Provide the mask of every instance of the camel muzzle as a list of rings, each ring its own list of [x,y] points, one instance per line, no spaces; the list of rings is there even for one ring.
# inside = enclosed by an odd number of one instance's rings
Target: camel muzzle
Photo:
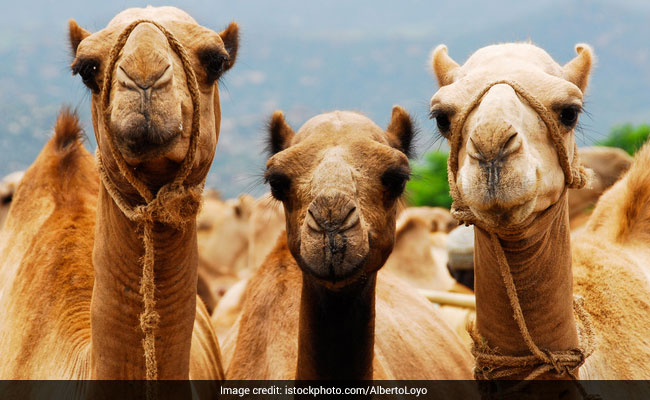
[[[360,270],[368,253],[368,235],[362,224],[361,215],[355,201],[345,194],[337,191],[326,191],[316,197],[311,203],[304,221],[301,236],[301,257],[304,262],[303,268],[318,278],[333,283],[339,282],[357,274]]]

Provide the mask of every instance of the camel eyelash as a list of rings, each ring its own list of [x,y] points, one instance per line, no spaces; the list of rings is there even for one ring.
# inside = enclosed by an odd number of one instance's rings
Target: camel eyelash
[[[92,58],[83,58],[75,61],[71,67],[73,75],[80,75],[84,84],[95,93],[99,93],[99,87],[95,79],[96,75],[99,70],[99,60]]]

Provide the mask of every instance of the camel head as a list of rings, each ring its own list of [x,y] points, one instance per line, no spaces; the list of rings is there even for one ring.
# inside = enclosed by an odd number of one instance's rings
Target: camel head
[[[574,132],[583,103],[583,95],[587,86],[593,58],[591,49],[586,45],[576,45],[577,57],[561,67],[542,49],[527,43],[512,43],[489,46],[478,50],[461,67],[450,58],[444,45],[439,46],[433,51],[432,65],[440,87],[431,100],[431,117],[435,118],[440,133],[449,140],[453,151],[456,139],[457,170],[450,164],[450,183],[455,183],[457,190],[454,201],[461,200],[478,219],[488,226],[508,227],[521,223],[558,201],[571,176],[570,171],[567,177],[561,163],[558,148],[563,146],[571,166],[576,156]],[[552,140],[550,128],[561,135],[557,144]]]
[[[114,136],[117,149],[127,163],[141,174],[140,178],[152,185],[160,184],[157,179],[165,180],[186,156],[192,127],[193,105],[182,60],[171,46],[162,30],[150,23],[140,23],[129,35],[111,73],[109,128]],[[92,34],[82,28],[72,19],[69,24],[69,35],[74,58],[71,68],[74,74],[78,74],[92,93],[92,112],[94,128],[102,157],[110,168],[112,156],[105,143],[108,139],[99,120],[104,117],[100,96],[111,51],[122,31],[132,22],[142,19],[154,21],[173,34],[188,54],[198,84],[200,104],[200,134],[194,166],[197,181],[205,177],[212,161],[219,133],[220,121],[220,106],[217,79],[234,65],[238,46],[238,26],[233,22],[223,32],[218,33],[198,25],[194,19],[181,10],[172,7],[148,8],[127,9],[113,18],[106,28]]]
[[[269,147],[272,157],[267,161],[265,177],[270,186],[273,197],[284,204],[287,234],[290,251],[305,274],[328,288],[343,287],[379,269],[385,262],[393,247],[397,206],[410,172],[408,159],[414,130],[410,117],[404,109],[396,105],[392,113],[392,120],[385,132],[369,119],[357,113],[340,111],[318,115],[306,122],[295,135],[279,111],[273,115],[269,130]]]

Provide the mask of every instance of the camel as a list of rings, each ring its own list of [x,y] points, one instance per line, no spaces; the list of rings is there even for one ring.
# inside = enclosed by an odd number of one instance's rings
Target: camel
[[[64,111],[57,121],[54,135],[29,170],[18,189],[0,241],[0,341],[3,351],[1,379],[223,379],[219,348],[205,306],[196,296],[197,274],[196,214],[201,188],[213,158],[219,133],[220,111],[217,79],[235,63],[239,30],[235,22],[219,34],[198,25],[187,13],[173,7],[149,8],[128,9],[118,14],[106,27],[92,35],[70,19],[70,42],[75,57],[71,68],[91,91],[93,125],[98,144],[97,165],[81,144],[81,132],[75,115]],[[180,206],[155,208],[156,214],[144,205],[136,189],[158,193],[154,201],[175,201],[174,191],[186,188]],[[188,175],[178,186],[167,186],[183,167]],[[111,50],[126,27],[124,46],[119,53]],[[150,270],[153,288],[142,287],[141,276]],[[119,167],[120,157],[137,184],[129,183],[123,170]],[[133,221],[126,213],[131,209],[142,219]],[[152,295],[153,307],[147,312],[147,294]],[[108,98],[110,108],[101,107]],[[133,23],[142,19],[155,22]]]
[[[241,276],[248,266],[250,218],[255,200],[251,195],[241,195],[236,199],[220,200],[213,196],[204,196],[204,203],[197,219],[197,238],[199,253],[199,276],[205,284],[207,293],[200,293],[204,299],[212,296],[213,300],[208,309],[211,313],[219,300],[230,287],[240,280]]]
[[[269,130],[269,148],[271,156],[266,165],[265,179],[269,183],[273,197],[283,203],[286,219],[286,234],[280,236],[275,247],[249,282],[241,316],[224,345],[224,360],[230,359],[226,374],[228,379],[464,379],[471,377],[469,351],[464,349],[458,337],[438,317],[434,307],[407,285],[393,281],[388,275],[377,275],[393,247],[397,206],[409,173],[408,155],[414,130],[409,115],[401,107],[395,106],[388,129],[384,131],[367,118],[357,113],[338,111],[319,115],[306,122],[295,134],[279,111],[273,115]]]
[[[248,270],[247,277],[258,268],[276,244],[278,236],[281,234],[285,227],[285,218],[283,209],[281,203],[272,198],[271,194],[265,194],[256,200],[251,211],[249,233]]]
[[[212,324],[219,340],[223,341],[240,314],[243,306],[244,296],[249,279],[254,273],[274,247],[278,237],[284,230],[285,223],[284,212],[280,202],[272,198],[268,193],[255,200],[250,214],[248,232],[248,268],[240,270],[238,276],[239,280],[233,284],[228,286],[225,292],[220,298],[211,316]]]
[[[632,162],[632,157],[623,150],[618,148],[599,146],[580,148],[580,158],[584,166],[590,169],[594,172],[591,184],[587,187],[580,189],[573,189],[568,192],[570,226],[572,231],[584,226],[587,222],[595,204],[604,191],[613,185],[629,168]]]
[[[456,284],[448,273],[446,266],[446,232],[457,223],[451,216],[448,210],[435,207],[408,207],[398,214],[394,248],[380,272],[388,272],[416,288],[457,291],[461,285]],[[265,195],[257,201],[251,217],[251,235],[249,260],[261,259],[267,255],[277,240],[278,234],[284,230],[284,211],[277,205],[283,204],[276,200],[270,199]],[[213,326],[221,343],[224,341],[230,329],[234,324],[242,309],[247,286],[249,279],[245,277],[227,290],[217,305],[211,317]],[[254,261],[247,271],[255,271],[262,261]],[[461,334],[466,336],[465,325],[463,321]],[[457,318],[452,319],[455,327]]]
[[[267,195],[256,199],[246,194],[241,195],[236,199],[222,201],[216,192],[210,190],[204,197],[204,203],[197,219],[199,258],[199,294],[211,315],[218,309],[219,316],[214,325],[217,334],[224,333],[234,322],[233,316],[239,312],[240,300],[228,300],[225,306],[218,306],[222,298],[232,287],[247,279],[270,251],[284,226],[284,213],[277,203]]]
[[[448,210],[436,207],[409,207],[400,213],[396,225],[396,233],[395,244],[392,252],[388,258],[382,271],[390,271],[413,286],[423,289],[448,290],[454,286],[454,281],[447,269],[447,256],[446,245],[447,233],[457,225]]]
[[[543,50],[529,43],[511,43],[489,46],[478,50],[461,66],[450,57],[444,44],[436,48],[431,59],[440,88],[431,99],[431,112],[440,132],[450,142],[449,181],[453,201],[452,214],[463,222],[475,225],[475,260],[476,325],[474,351],[477,363],[476,377],[482,379],[521,378],[650,379],[650,276],[646,262],[650,257],[648,214],[650,202],[650,146],[643,147],[628,173],[600,198],[584,232],[570,244],[567,188],[579,188],[588,182],[589,172],[580,165],[574,134],[594,58],[591,48],[585,44],[576,45],[577,56],[561,67]],[[507,369],[494,355],[504,355],[517,366]]]
[[[0,230],[2,229],[5,220],[10,208],[11,202],[17,187],[21,180],[24,174],[24,171],[16,171],[4,177],[0,182]]]

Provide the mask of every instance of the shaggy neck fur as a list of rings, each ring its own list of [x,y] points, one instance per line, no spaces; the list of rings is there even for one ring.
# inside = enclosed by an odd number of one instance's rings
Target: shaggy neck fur
[[[319,379],[334,380],[370,380],[373,376],[373,363],[375,316],[375,300],[376,272],[367,278],[339,290],[330,290],[319,284],[303,273],[302,295],[300,305],[298,355],[296,380],[315,380]]]
[[[137,224],[127,219],[101,185],[93,259],[95,278],[91,309],[91,325],[93,372],[93,379],[145,379],[145,366],[139,317],[143,310],[142,297],[139,292],[144,248]],[[185,225],[185,230],[178,230],[158,223],[154,225],[156,309],[160,317],[155,343],[159,379],[189,379],[190,346],[196,309],[197,266],[198,262],[195,219]]]
[[[516,232],[500,232],[498,236],[509,265],[527,326],[535,343],[541,350],[566,350],[578,346],[577,329],[574,321],[570,239],[566,191],[557,203],[539,215],[525,228]],[[498,266],[496,255],[491,243],[489,233],[476,226],[475,233],[475,289],[477,309],[477,327],[480,334],[491,348],[498,350],[502,355],[526,355],[530,353],[517,326]]]

